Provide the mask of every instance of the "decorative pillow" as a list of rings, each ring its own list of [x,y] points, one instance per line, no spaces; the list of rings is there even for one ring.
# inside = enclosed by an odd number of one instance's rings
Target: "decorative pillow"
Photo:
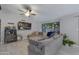
[[[51,32],[48,32],[47,35],[49,37],[53,37],[55,33],[55,31]]]

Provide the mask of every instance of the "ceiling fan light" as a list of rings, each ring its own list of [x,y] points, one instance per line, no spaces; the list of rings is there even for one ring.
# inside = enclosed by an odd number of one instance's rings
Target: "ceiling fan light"
[[[26,13],[25,12],[25,16],[30,16],[30,14]]]
[[[28,11],[29,12],[25,13],[25,16],[29,17],[30,16],[30,12]]]

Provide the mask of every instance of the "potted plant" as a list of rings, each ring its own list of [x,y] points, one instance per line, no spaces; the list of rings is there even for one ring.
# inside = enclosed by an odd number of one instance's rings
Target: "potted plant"
[[[66,46],[64,45],[73,46],[71,45],[76,44],[74,41],[70,40],[66,34],[63,36],[63,45]]]

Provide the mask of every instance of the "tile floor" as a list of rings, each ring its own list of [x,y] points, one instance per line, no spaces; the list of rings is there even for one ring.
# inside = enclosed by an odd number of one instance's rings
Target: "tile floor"
[[[6,44],[0,45],[0,55],[28,55],[28,48],[27,48],[29,44],[28,41],[29,40],[22,40],[20,41],[14,42]]]
[[[0,55],[28,55],[28,48],[27,48],[29,44],[28,45],[28,40],[23,40],[19,41],[6,44],[1,45],[0,43]],[[75,49],[66,49],[66,48],[62,46],[62,47],[56,55],[79,55],[79,51],[78,53],[79,49],[79,48]],[[69,52],[71,53],[66,53]],[[76,51],[77,49],[77,53]]]
[[[0,45],[0,55],[27,55],[28,53],[28,48],[27,50],[28,42],[27,40],[22,40],[24,41],[19,41],[6,44]]]

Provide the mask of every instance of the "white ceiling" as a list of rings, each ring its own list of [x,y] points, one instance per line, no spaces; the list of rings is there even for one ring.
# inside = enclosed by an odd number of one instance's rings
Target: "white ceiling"
[[[35,20],[39,21],[43,21],[52,20],[57,18],[60,17],[70,14],[77,12],[79,12],[79,4],[62,4],[64,5],[60,4],[38,4],[34,5],[31,5],[35,10],[36,11],[39,13],[37,16],[33,16]],[[2,11],[5,12],[9,12],[10,13],[19,15],[21,12],[20,12],[16,9],[21,9],[21,5],[16,5],[18,4],[14,5],[16,4],[6,4],[8,5],[5,4],[0,6],[2,6]]]

